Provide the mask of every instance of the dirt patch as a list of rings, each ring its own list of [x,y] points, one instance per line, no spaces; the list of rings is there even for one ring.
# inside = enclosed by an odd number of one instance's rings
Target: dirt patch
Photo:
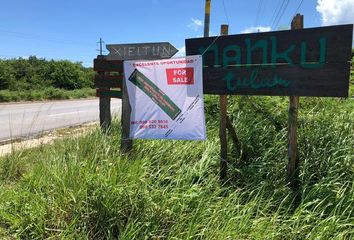
[[[9,141],[4,142],[0,142],[0,157],[21,150],[30,148],[34,148],[44,144],[51,144],[54,140],[63,138],[67,136],[77,137],[96,127],[98,127],[98,123],[89,123],[71,127],[67,128],[58,129],[42,133],[41,135],[34,137],[30,139],[17,139]]]

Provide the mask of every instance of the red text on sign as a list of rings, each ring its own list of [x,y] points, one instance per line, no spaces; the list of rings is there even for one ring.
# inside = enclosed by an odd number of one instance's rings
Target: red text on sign
[[[191,67],[187,67],[185,68],[176,68],[166,69],[166,70],[168,85],[181,84],[194,84],[194,69]]]

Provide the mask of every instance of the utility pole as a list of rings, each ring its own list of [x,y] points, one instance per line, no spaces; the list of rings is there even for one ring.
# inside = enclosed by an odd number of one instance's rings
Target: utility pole
[[[103,55],[103,51],[104,51],[102,47],[102,46],[104,42],[102,39],[101,37],[99,42],[96,42],[100,44],[100,49],[98,49],[96,50],[100,52],[100,55]]]
[[[204,37],[209,37],[210,21],[210,12],[211,0],[206,0],[205,5],[205,11],[204,28]]]

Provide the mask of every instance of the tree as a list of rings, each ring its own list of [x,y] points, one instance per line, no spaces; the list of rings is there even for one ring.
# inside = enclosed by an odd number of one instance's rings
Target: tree
[[[83,72],[78,64],[74,64],[68,61],[50,61],[53,66],[53,70],[50,74],[50,78],[52,81],[54,86],[58,88],[62,88],[70,90],[81,88],[83,87],[84,79],[85,76]]]
[[[14,82],[14,72],[10,64],[6,61],[0,60],[0,90],[8,89],[12,82]]]
[[[4,89],[15,90],[20,90],[41,89],[51,87],[68,89],[68,90],[84,88],[85,87],[93,87],[94,72],[92,68],[84,68],[81,63],[73,63],[65,60],[59,61],[40,59],[35,56],[31,56],[27,59],[22,59],[0,60],[0,90]]]

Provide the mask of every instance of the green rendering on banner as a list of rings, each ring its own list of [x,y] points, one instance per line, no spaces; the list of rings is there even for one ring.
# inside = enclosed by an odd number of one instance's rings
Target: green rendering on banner
[[[173,121],[181,112],[181,109],[157,86],[149,79],[143,74],[136,69],[135,69],[133,73],[130,75],[129,79],[132,83],[138,87],[157,104]]]

